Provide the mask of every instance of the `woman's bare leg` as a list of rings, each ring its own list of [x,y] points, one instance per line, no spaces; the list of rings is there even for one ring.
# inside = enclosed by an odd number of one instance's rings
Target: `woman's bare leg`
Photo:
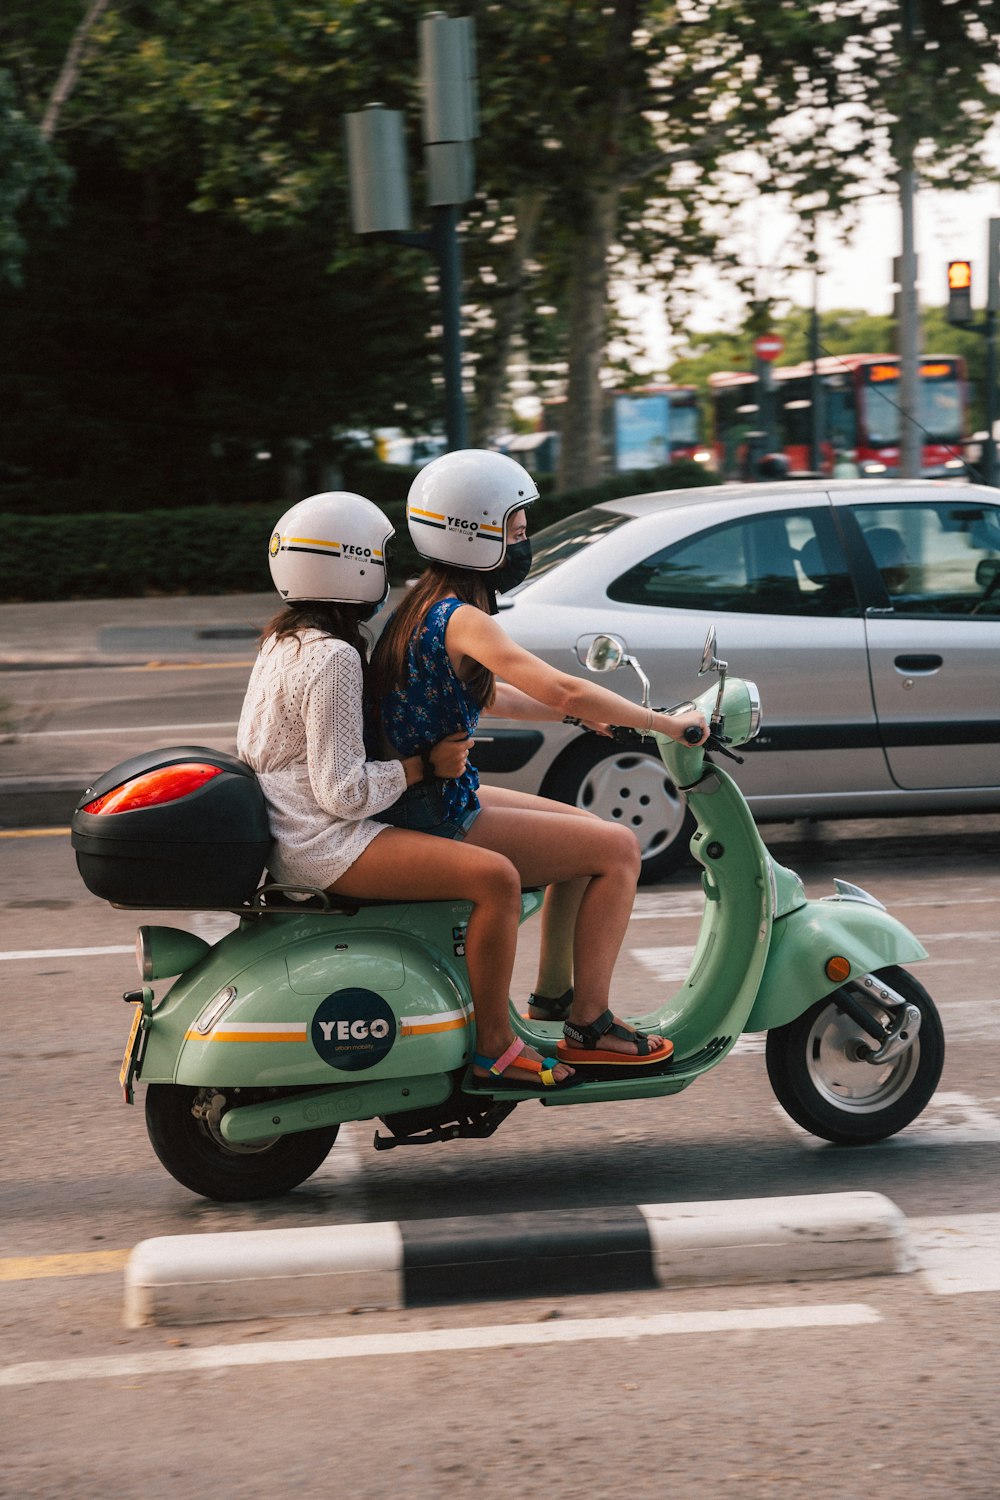
[[[640,868],[640,849],[631,831],[596,818],[582,821],[570,810],[541,811],[484,805],[466,841],[502,853],[516,866],[524,885],[542,885],[587,879],[575,927],[573,1020],[583,1026],[591,1023],[610,1006],[610,987],[613,970],[629,921]],[[635,1044],[610,1037],[607,1041],[608,1050],[635,1051]]]
[[[587,887],[587,876],[578,879],[553,883],[547,887],[542,911],[538,966],[534,993],[554,999],[560,997],[573,985],[573,954],[576,924],[582,899]],[[556,812],[586,820],[599,821],[592,813],[539,796],[506,788],[480,787],[479,796],[482,807],[516,809],[552,814]]]
[[[488,1057],[500,1057],[514,1039],[509,1016],[509,994],[521,907],[521,881],[514,864],[499,852],[408,830],[386,827],[330,890],[333,895],[393,899],[469,900],[473,904],[466,935],[466,960],[476,1017],[477,1050]],[[573,1071],[562,1063],[554,1070],[557,1080]]]

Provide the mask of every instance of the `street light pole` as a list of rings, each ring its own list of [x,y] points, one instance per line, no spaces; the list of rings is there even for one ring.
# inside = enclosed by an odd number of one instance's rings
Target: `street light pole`
[[[900,363],[900,448],[899,473],[904,478],[920,477],[922,465],[922,436],[919,424],[919,388],[920,330],[914,219],[915,215],[916,177],[914,166],[913,124],[907,110],[900,124],[899,170],[901,221],[899,357]],[[916,28],[916,0],[901,0],[901,33],[904,64],[912,57]]]
[[[998,480],[998,470],[995,431],[997,416],[997,314],[1000,309],[1000,218],[990,218],[988,229],[988,279],[985,330],[987,362],[986,379],[986,421],[987,435],[983,469],[986,484],[996,488]]]
[[[411,232],[402,114],[375,104],[345,118],[353,227],[359,235],[369,234],[431,252],[437,261],[442,322],[446,441],[450,451],[467,446],[467,422],[462,375],[461,298],[461,257],[458,230],[460,205],[473,195],[474,173],[472,142],[478,133],[473,22],[467,17],[451,18],[442,12],[432,12],[421,19],[419,35],[420,67],[423,99],[422,124],[430,232]]]
[[[443,332],[442,346],[445,392],[445,427],[448,450],[465,449],[468,442],[468,426],[462,379],[461,289],[461,253],[458,232],[458,209],[456,205],[443,205],[432,209],[433,220],[431,236],[438,265]]]

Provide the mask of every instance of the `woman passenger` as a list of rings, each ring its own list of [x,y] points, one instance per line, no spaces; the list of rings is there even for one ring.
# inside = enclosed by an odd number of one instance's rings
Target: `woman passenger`
[[[670,715],[639,707],[607,689],[557,670],[514,643],[495,620],[495,595],[523,581],[531,564],[525,509],[539,494],[529,474],[509,456],[467,449],[436,458],[419,473],[408,494],[407,519],[412,541],[428,566],[386,628],[373,656],[371,682],[377,731],[395,753],[410,755],[456,731],[473,736],[481,712],[528,720],[577,719],[596,729],[612,723],[680,738],[691,724],[706,736],[705,717],[695,710]],[[469,847],[500,854],[512,863],[525,886],[547,886],[541,969],[531,1012],[536,1018],[565,1020],[557,1055],[566,1063],[621,1071],[664,1064],[672,1054],[672,1042],[621,1023],[609,1007],[610,980],[631,913],[640,866],[640,850],[631,830],[546,799],[500,788],[480,788],[477,770],[469,764],[459,776],[408,789],[394,806],[377,814],[396,825],[447,833]]]

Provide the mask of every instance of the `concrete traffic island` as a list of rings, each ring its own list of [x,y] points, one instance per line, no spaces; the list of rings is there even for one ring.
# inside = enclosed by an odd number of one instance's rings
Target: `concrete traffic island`
[[[475,1217],[163,1237],[143,1241],[133,1250],[125,1271],[125,1326],[186,1325],[250,1318],[391,1309],[453,1302],[662,1288],[773,1283],[897,1274],[914,1269],[903,1212],[881,1193],[857,1192],[777,1198],[632,1206]]]

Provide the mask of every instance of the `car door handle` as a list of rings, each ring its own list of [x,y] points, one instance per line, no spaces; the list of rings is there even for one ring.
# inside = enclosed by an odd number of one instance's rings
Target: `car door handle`
[[[943,665],[943,658],[936,654],[928,653],[926,654],[910,654],[897,656],[894,661],[895,667],[901,671],[908,672],[934,672]]]

